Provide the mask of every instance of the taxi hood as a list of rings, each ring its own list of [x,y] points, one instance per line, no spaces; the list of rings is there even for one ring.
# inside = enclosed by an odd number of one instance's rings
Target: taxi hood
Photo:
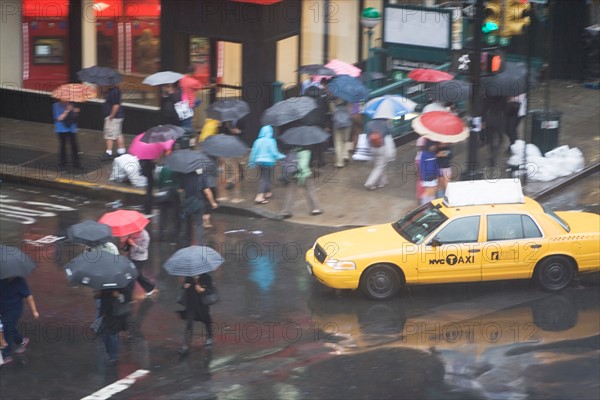
[[[350,260],[360,257],[367,257],[372,253],[386,253],[391,251],[397,254],[402,248],[403,244],[411,243],[405,239],[393,228],[392,223],[382,224],[346,230],[334,233],[320,237],[317,242],[327,254],[327,259]]]

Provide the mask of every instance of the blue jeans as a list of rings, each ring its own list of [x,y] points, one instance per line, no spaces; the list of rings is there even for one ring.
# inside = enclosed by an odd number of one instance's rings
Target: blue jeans
[[[106,331],[102,331],[102,336],[106,351],[110,360],[117,360],[119,352],[119,333],[111,333]]]
[[[182,128],[192,128],[192,125],[193,117],[191,117],[184,120],[181,120],[180,123]]]
[[[273,175],[274,170],[274,166],[258,165],[261,174],[260,181],[257,194],[270,192],[271,182]]]
[[[20,305],[17,307],[13,307],[9,309],[3,310],[1,315],[4,332],[5,339],[7,343],[7,347],[2,350],[2,356],[5,357],[9,356],[12,352],[13,346],[14,345],[22,344],[23,338],[17,328],[17,324],[21,316],[23,307]]]

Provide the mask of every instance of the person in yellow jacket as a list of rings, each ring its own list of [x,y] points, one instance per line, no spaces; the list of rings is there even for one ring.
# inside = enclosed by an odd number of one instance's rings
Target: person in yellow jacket
[[[199,142],[203,142],[206,138],[215,134],[219,133],[220,121],[214,119],[208,118],[206,118],[205,122],[201,131],[200,135],[198,139]]]

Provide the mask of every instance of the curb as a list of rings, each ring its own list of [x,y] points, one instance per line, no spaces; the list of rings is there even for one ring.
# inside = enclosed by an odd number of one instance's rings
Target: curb
[[[599,171],[600,171],[600,162],[598,162],[585,168],[579,172],[568,177],[568,178],[554,186],[541,191],[531,196],[531,197],[537,201],[542,200],[561,190]]]

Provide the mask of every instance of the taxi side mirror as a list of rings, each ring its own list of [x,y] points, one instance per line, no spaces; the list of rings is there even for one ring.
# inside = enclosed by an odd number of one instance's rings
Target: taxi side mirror
[[[442,244],[437,238],[433,238],[428,244],[428,246],[437,247],[441,246]]]

